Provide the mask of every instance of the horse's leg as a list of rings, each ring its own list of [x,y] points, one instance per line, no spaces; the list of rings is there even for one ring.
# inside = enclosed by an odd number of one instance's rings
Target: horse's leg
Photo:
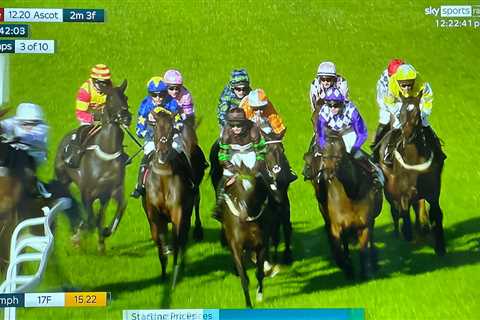
[[[405,210],[407,211],[401,212],[401,216],[403,220],[402,229],[402,233],[406,241],[412,241],[413,237],[412,227],[410,214],[409,210]]]
[[[396,209],[392,203],[390,203],[391,213],[392,218],[394,226],[394,236],[398,238],[400,237],[399,230],[399,222],[400,214],[398,210]]]
[[[330,234],[330,241],[332,253],[335,261],[337,265],[344,273],[346,277],[350,279],[353,278],[353,269],[350,263],[350,266],[344,257],[346,257],[345,253],[343,249],[341,235],[341,230],[340,226],[331,225],[329,230]]]
[[[75,233],[71,238],[73,245],[78,247],[80,245],[81,237],[82,232],[86,229],[90,229],[89,224],[90,226],[91,222],[94,218],[93,207],[93,203],[94,199],[89,195],[82,193],[82,202],[87,214],[87,220],[82,220],[78,226],[76,231]]]
[[[166,236],[168,229],[168,225],[166,221],[160,215],[159,211],[152,205],[147,201],[145,207],[146,212],[150,227],[151,238],[157,247],[159,259],[160,261],[162,274],[161,275],[163,282],[166,278],[166,272],[167,264],[168,260],[166,252]]]
[[[287,192],[284,196],[285,200],[282,217],[282,225],[283,229],[285,246],[285,250],[283,256],[283,263],[288,265],[292,263],[293,259],[291,249],[291,244],[292,228],[290,210],[290,203]]]
[[[374,243],[374,226],[375,222],[373,218],[371,224],[369,227],[370,228],[369,235],[369,240],[370,260],[371,266],[373,270],[373,271],[377,271],[379,269],[378,262],[378,254],[377,249]]]
[[[371,276],[370,261],[371,260],[369,247],[370,239],[370,234],[371,230],[370,227],[365,227],[358,231],[358,238],[360,249],[360,268],[361,268],[360,272],[362,279],[367,279]]]
[[[183,262],[184,255],[186,246],[188,239],[188,235],[190,227],[190,221],[191,217],[186,210],[182,210],[180,206],[173,209],[171,213],[171,217],[173,225],[173,257],[174,271],[172,285],[172,290],[174,289],[178,278],[179,270],[180,266]],[[178,261],[179,257],[181,260],[179,265]]]
[[[252,305],[250,297],[248,288],[249,284],[248,276],[242,262],[242,255],[243,249],[241,244],[235,243],[233,239],[229,243],[233,257],[235,265],[237,272],[241,279],[241,282],[246,302],[246,307],[252,308]],[[261,267],[263,271],[263,262]],[[259,258],[256,262],[258,263]]]
[[[202,241],[203,239],[203,231],[200,214],[200,201],[201,197],[199,187],[198,185],[195,190],[194,206],[195,212],[195,226],[194,230],[193,237],[195,241]]]
[[[115,232],[122,218],[126,208],[126,203],[124,195],[124,189],[123,185],[117,188],[116,188],[114,192],[112,193],[112,197],[115,199],[117,206],[116,212],[114,217],[108,228],[104,228],[103,231],[103,235],[104,237],[108,237]]]
[[[265,276],[264,270],[265,254],[265,247],[262,245],[258,245],[256,249],[257,260],[256,267],[256,274],[258,285],[256,299],[257,303],[263,301],[263,280]]]
[[[435,244],[435,251],[437,255],[441,256],[445,255],[446,251],[443,226],[443,214],[439,204],[438,199],[434,199],[436,200],[430,202],[430,220],[433,225],[433,229]]]
[[[425,204],[425,199],[421,199],[413,202],[412,205],[414,209],[415,213],[415,230],[420,234],[424,236],[428,233],[429,229],[428,219],[428,215]]]
[[[100,200],[100,208],[97,216],[96,227],[97,225],[98,239],[98,251],[101,255],[105,254],[105,241],[104,232],[103,228],[106,208],[108,204],[109,200],[109,198],[104,198],[103,196]]]

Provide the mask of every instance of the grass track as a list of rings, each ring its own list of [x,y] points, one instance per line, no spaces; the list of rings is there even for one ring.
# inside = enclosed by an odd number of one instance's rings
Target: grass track
[[[414,64],[433,87],[435,98],[431,123],[443,140],[448,157],[444,172],[442,204],[449,253],[443,258],[437,258],[426,239],[409,244],[393,239],[388,204],[377,221],[376,234],[381,267],[376,279],[365,283],[346,281],[338,269],[330,263],[323,226],[311,186],[300,181],[292,185],[291,192],[295,263],[265,283],[265,301],[255,307],[268,308],[297,307],[366,307],[368,319],[472,319],[480,313],[478,290],[480,283],[480,199],[477,188],[480,184],[480,173],[477,160],[480,149],[477,142],[478,103],[480,31],[471,29],[444,29],[436,27],[434,17],[424,15],[424,7],[446,4],[438,1],[380,1],[368,3],[349,1],[191,1],[96,1],[94,5],[89,1],[4,1],[2,7],[106,8],[107,24],[30,24],[33,39],[56,39],[57,53],[53,55],[16,55],[11,58],[11,105],[30,100],[44,106],[52,129],[50,143],[52,155],[62,136],[77,125],[74,115],[74,98],[78,88],[88,75],[90,66],[102,62],[111,66],[116,84],[127,78],[129,82],[127,93],[131,107],[136,111],[145,93],[145,83],[152,76],[174,66],[183,72],[186,85],[194,96],[197,113],[204,119],[198,133],[202,147],[207,152],[218,133],[214,114],[218,97],[233,67],[247,67],[254,87],[263,87],[287,123],[286,151],[292,165],[299,174],[303,165],[302,156],[311,137],[308,89],[319,62],[328,59],[336,62],[338,71],[348,79],[352,99],[360,109],[371,133],[378,119],[375,98],[375,83],[391,57],[402,57]],[[120,319],[122,309],[157,308],[226,308],[243,307],[244,303],[239,280],[231,273],[230,254],[217,243],[218,224],[209,217],[214,195],[206,180],[202,187],[202,213],[206,230],[206,239],[202,244],[190,244],[184,276],[172,296],[166,286],[159,284],[160,269],[156,251],[149,239],[148,223],[138,200],[129,200],[127,211],[118,231],[107,243],[107,256],[99,257],[96,252],[96,236],[90,235],[79,250],[73,249],[69,241],[70,234],[65,218],[60,217],[55,249],[39,291],[85,290],[106,290],[112,292],[113,301],[109,308],[99,310],[77,309],[25,309],[18,312],[18,319]],[[139,159],[127,171],[127,191],[133,188]],[[53,175],[51,159],[40,172],[45,179]],[[250,269],[251,292],[254,292],[255,277]],[[136,151],[134,144],[128,140],[128,153]]]

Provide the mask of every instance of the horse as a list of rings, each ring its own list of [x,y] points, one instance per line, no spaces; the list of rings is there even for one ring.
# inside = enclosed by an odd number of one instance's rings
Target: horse
[[[150,225],[151,237],[158,249],[158,253],[162,271],[162,280],[166,280],[167,252],[166,239],[169,221],[173,224],[173,256],[174,272],[172,284],[172,288],[175,287],[179,271],[178,257],[183,264],[192,212],[196,197],[190,184],[187,178],[187,173],[180,169],[175,163],[179,161],[172,146],[172,141],[174,133],[174,115],[167,110],[162,110],[154,115],[155,119],[154,139],[155,151],[149,164],[145,184],[146,193],[142,197],[143,207]]]
[[[283,254],[283,263],[290,265],[293,261],[291,246],[292,226],[290,218],[290,203],[288,195],[288,190],[289,186],[292,181],[291,177],[290,166],[285,154],[281,138],[266,137],[267,151],[265,157],[265,161],[268,172],[274,179],[277,189],[276,196],[268,195],[268,203],[267,208],[275,217],[272,224],[271,237],[274,248],[274,261],[277,260],[279,241],[280,243],[280,227],[282,228],[284,237],[285,247]]]
[[[399,234],[399,218],[404,219],[401,229],[404,237],[407,241],[411,241],[413,237],[410,214],[410,205],[414,208],[416,217],[415,224],[419,230],[425,233],[428,228],[428,218],[433,225],[433,230],[435,241],[435,251],[437,255],[444,255],[446,251],[444,235],[442,223],[443,215],[439,202],[441,187],[441,176],[443,168],[444,159],[435,154],[432,148],[426,144],[422,131],[421,116],[419,105],[421,97],[402,97],[402,105],[400,113],[401,128],[390,130],[379,145],[380,165],[386,178],[384,192],[387,200],[390,204],[395,234]],[[425,199],[430,206],[428,213],[425,207]],[[388,163],[389,156],[393,154],[392,165]]]
[[[198,139],[196,133],[196,129],[200,122],[194,123],[194,121],[187,121],[192,118],[187,118],[182,129],[182,134],[186,152],[188,156],[192,170],[193,175],[192,179],[195,186],[194,193],[195,225],[193,235],[194,240],[199,241],[203,240],[203,230],[201,222],[200,209],[200,202],[201,198],[200,191],[200,186],[205,174],[205,171],[208,166],[203,152],[198,143]]]
[[[94,201],[98,199],[100,203],[100,208],[97,215],[95,224],[98,232],[98,250],[102,255],[105,251],[105,238],[115,232],[126,208],[126,202],[124,197],[125,157],[123,150],[123,142],[124,134],[121,128],[130,126],[132,116],[128,109],[127,98],[124,93],[127,85],[126,79],[119,87],[106,87],[101,89],[107,96],[106,104],[101,113],[101,125],[95,129],[97,133],[93,133],[86,138],[86,149],[78,168],[71,168],[66,165],[64,158],[64,149],[71,140],[76,131],[68,133],[62,140],[58,148],[55,160],[55,178],[67,188],[72,181],[79,187],[83,204],[87,212],[87,221],[81,223],[72,239],[75,244],[79,244],[82,230],[86,226],[93,226],[95,217],[93,207]],[[111,198],[115,199],[117,206],[115,216],[108,228],[103,228],[104,218],[106,208]]]
[[[354,161],[353,157],[346,152],[345,145],[341,136],[335,132],[330,132],[322,156],[314,158],[313,163],[317,179],[312,180],[320,210],[323,217],[330,246],[336,263],[342,270],[347,278],[354,278],[354,272],[349,253],[349,243],[353,240],[358,240],[360,247],[360,262],[361,274],[362,278],[368,278],[377,267],[377,257],[373,234],[375,218],[381,213],[383,196],[381,188],[375,187],[372,177],[364,176],[367,174]]]
[[[266,231],[271,223],[271,217],[265,209],[268,191],[264,183],[257,178],[254,171],[246,168],[243,164],[233,176],[227,180],[221,206],[223,228],[225,232],[226,241],[230,249],[238,275],[240,276],[247,307],[252,308],[248,285],[249,281],[244,263],[247,257],[251,257],[246,251],[253,251],[256,256],[256,275],[258,283],[257,292],[257,301],[262,301],[263,297],[264,262],[266,261],[267,241],[268,234]]]

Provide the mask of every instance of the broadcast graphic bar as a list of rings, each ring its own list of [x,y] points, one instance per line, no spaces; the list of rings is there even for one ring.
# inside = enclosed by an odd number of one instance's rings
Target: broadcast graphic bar
[[[109,300],[109,294],[106,292],[60,292],[56,293],[22,293],[0,294],[0,308],[19,308],[26,307],[24,308],[39,307],[106,307]]]
[[[104,9],[64,9],[42,8],[0,8],[0,22],[58,22],[105,22],[105,13]]]
[[[326,309],[234,309],[171,309],[149,310],[123,310],[123,320],[139,320],[143,319],[156,320],[254,320],[271,320],[275,319],[288,320],[365,320],[365,314],[364,309],[357,308],[349,309],[341,309],[330,308]]]

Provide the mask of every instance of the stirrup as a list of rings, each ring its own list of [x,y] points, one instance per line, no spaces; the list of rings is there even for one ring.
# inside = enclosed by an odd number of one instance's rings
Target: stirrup
[[[48,199],[52,197],[52,193],[48,192],[43,184],[39,181],[37,181],[36,186],[37,184],[37,189],[39,193],[43,198]]]

